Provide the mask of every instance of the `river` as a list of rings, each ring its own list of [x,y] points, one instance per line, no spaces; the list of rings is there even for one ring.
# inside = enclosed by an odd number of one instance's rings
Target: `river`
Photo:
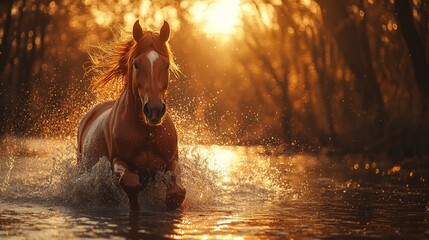
[[[109,164],[103,158],[89,173],[76,174],[75,146],[72,139],[55,140],[51,139],[6,137],[2,142],[0,148],[0,238],[29,239],[100,238],[126,239],[305,239],[429,239],[429,212],[428,163],[417,159],[405,159],[399,163],[388,162],[382,155],[368,159],[358,154],[339,157],[299,154],[279,154],[273,149],[261,146],[252,147],[208,145],[184,145],[180,147],[180,167],[182,181],[187,190],[187,197],[182,207],[174,211],[166,211],[163,205],[163,175],[159,175],[156,181],[141,193],[143,211],[137,215],[128,215],[127,200],[123,192],[112,182]]]

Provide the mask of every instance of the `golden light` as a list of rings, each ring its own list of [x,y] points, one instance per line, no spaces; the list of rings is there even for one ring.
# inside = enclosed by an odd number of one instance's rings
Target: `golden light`
[[[200,145],[197,149],[197,154],[203,159],[207,159],[207,167],[211,170],[216,172],[222,174],[222,180],[229,183],[230,179],[228,175],[232,169],[234,164],[238,164],[236,163],[239,162],[240,158],[235,151],[222,146],[214,145],[206,146]],[[187,152],[187,157],[193,158],[195,152]]]
[[[193,17],[193,21],[201,24],[204,32],[210,37],[219,36],[217,35],[227,36],[235,33],[237,28],[241,24],[240,7],[240,0],[217,0],[209,3],[202,1],[198,2],[193,5],[190,11]]]
[[[208,149],[207,148],[205,153],[209,160],[209,167],[213,170],[224,173],[228,173],[234,160],[237,160],[237,157],[234,151],[215,145],[211,145]],[[224,180],[228,181],[228,177],[226,175]]]

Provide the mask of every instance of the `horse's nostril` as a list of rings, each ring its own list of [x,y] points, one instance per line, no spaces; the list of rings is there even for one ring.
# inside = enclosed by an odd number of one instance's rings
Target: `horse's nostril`
[[[144,106],[144,107],[143,111],[145,116],[150,119],[151,112],[149,108],[147,102]]]
[[[166,106],[163,102],[162,107],[159,114],[160,114],[160,118],[161,117],[165,114],[166,110]]]

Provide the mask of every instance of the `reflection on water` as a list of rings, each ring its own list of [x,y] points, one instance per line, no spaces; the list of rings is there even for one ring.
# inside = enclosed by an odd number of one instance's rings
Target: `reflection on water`
[[[339,159],[301,155],[278,155],[263,147],[187,146],[183,146],[180,154],[182,159],[181,168],[183,184],[187,187],[188,194],[182,209],[174,211],[164,211],[162,196],[162,176],[141,194],[145,210],[137,216],[128,214],[125,196],[111,180],[109,164],[102,160],[88,175],[75,174],[74,145],[66,141],[31,139],[24,140],[9,138],[2,143],[0,151],[0,237],[46,238],[169,238],[186,239],[190,238],[225,239],[271,238],[279,239],[324,238],[411,238],[420,239],[429,238],[429,191],[426,183],[428,174],[427,165],[415,159],[394,164],[378,159],[365,159],[361,156],[349,156]]]

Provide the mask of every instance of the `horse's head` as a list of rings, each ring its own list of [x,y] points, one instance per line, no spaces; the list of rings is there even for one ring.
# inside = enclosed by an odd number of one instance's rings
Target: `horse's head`
[[[162,119],[166,112],[166,104],[165,100],[169,79],[169,70],[171,57],[167,43],[170,35],[170,25],[165,20],[159,34],[149,31],[143,31],[137,20],[134,24],[133,29],[133,37],[136,43],[135,52],[134,56],[129,59],[129,68],[131,72],[133,92],[141,100],[141,110],[145,122],[150,125],[159,125],[162,121]]]

